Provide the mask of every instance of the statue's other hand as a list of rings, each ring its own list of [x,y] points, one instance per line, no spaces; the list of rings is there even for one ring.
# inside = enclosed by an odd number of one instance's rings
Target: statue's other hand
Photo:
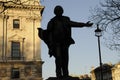
[[[89,20],[86,24],[87,27],[91,27],[93,24],[93,22],[92,24]]]

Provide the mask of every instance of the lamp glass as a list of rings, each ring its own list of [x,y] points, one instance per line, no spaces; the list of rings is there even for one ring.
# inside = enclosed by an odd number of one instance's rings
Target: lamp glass
[[[101,28],[100,30],[98,26],[97,29],[95,31],[95,36],[99,37],[102,36],[102,31]]]

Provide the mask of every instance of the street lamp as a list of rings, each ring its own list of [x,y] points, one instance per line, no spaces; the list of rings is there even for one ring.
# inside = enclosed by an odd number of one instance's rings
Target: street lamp
[[[101,53],[100,42],[100,38],[102,35],[102,30],[100,29],[98,23],[97,25],[97,29],[95,31],[95,36],[98,37],[98,43],[99,55],[100,66],[100,70],[101,78],[100,76],[101,80],[103,80],[102,65]]]

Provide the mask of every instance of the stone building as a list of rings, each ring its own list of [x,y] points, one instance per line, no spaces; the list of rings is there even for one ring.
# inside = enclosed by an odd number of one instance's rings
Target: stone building
[[[44,7],[40,5],[40,0],[0,0],[0,80],[43,80],[42,75],[42,66],[43,62],[41,58],[40,40],[38,36],[38,32],[37,28],[40,27],[41,18],[42,12]]]
[[[91,80],[91,77],[87,74],[83,74],[85,75],[80,75],[79,79],[82,80]]]
[[[113,80],[120,80],[120,62],[116,64],[115,64],[113,68],[112,69],[112,74]]]
[[[103,80],[120,80],[120,62],[118,63],[113,65],[111,64],[105,64],[102,66],[103,72],[102,71],[103,75]],[[100,67],[98,67],[94,69],[91,71],[91,80],[100,80]]]
[[[112,80],[112,70],[111,70],[113,66],[114,65],[108,64],[103,64],[102,67],[103,80]],[[99,67],[96,68],[91,71],[91,80],[101,80],[101,68]]]

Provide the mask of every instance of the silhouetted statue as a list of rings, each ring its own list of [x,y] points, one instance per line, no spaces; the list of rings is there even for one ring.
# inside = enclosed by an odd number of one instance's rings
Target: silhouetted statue
[[[49,50],[50,57],[53,56],[55,57],[56,71],[56,75],[58,78],[63,77],[69,77],[68,65],[69,57],[68,50],[70,45],[75,43],[71,36],[71,28],[74,27],[79,27],[81,28],[85,26],[88,27],[90,27],[94,24],[89,22],[89,20],[87,23],[77,22],[71,21],[70,18],[62,15],[63,13],[64,12],[62,7],[60,6],[56,6],[54,10],[55,17],[52,18],[49,22],[47,26],[47,30],[41,30],[43,29],[39,28],[39,33],[40,31],[39,35],[44,41],[48,46]]]

